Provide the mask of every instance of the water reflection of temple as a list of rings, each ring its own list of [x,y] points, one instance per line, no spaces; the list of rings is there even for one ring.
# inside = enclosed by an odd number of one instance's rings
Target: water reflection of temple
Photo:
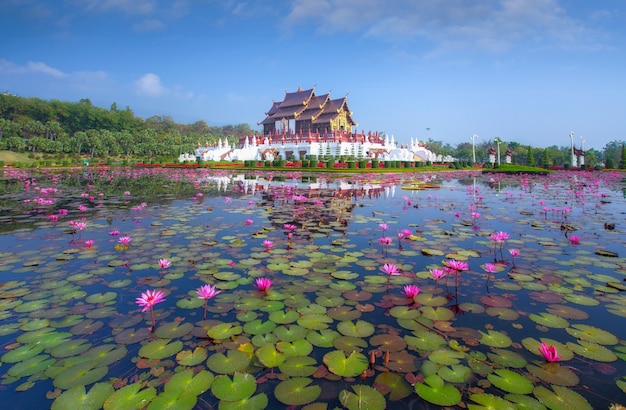
[[[237,193],[243,197],[253,196],[261,199],[254,202],[268,210],[268,221],[277,229],[284,229],[285,223],[297,226],[293,233],[294,238],[309,238],[312,233],[345,232],[354,209],[358,206],[361,199],[384,198],[394,197],[396,186],[383,184],[379,182],[368,182],[343,178],[325,178],[310,176],[303,176],[298,178],[268,177],[262,175],[239,174],[229,176],[211,177],[207,180],[217,183],[219,188],[225,192]]]

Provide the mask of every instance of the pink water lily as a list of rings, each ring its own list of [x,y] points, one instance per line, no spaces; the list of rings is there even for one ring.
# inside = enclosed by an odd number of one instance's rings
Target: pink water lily
[[[137,298],[136,301],[137,304],[143,307],[142,312],[150,310],[152,323],[152,330],[155,326],[155,321],[153,308],[155,304],[165,301],[165,296],[164,292],[155,290],[154,291],[148,290],[146,292],[141,294],[141,297]]]
[[[435,279],[437,288],[438,284],[439,279],[440,279],[446,275],[446,271],[442,269],[434,268],[436,269],[432,269],[429,271],[432,277]]]
[[[171,266],[171,262],[167,259],[159,259],[158,262],[158,264],[162,270],[163,270]]]
[[[85,246],[89,249],[91,249],[92,248],[94,244],[94,240],[86,240],[85,242]]]
[[[405,285],[403,289],[403,294],[409,298],[412,298],[418,295],[420,291],[419,287],[415,285]]]
[[[128,236],[123,236],[118,239],[118,242],[124,246],[128,246],[129,244],[132,240],[132,238]]]
[[[460,271],[467,271],[469,270],[469,266],[467,262],[465,262],[451,259],[443,262],[445,267],[450,270],[453,271],[459,272]]]
[[[265,246],[266,250],[270,250],[273,246],[273,241],[267,239],[263,241],[263,245]]]
[[[264,277],[260,278],[257,278],[255,282],[255,287],[261,291],[262,291],[266,292],[272,285],[272,283],[271,279]]]
[[[381,269],[383,272],[390,276],[395,276],[400,275],[400,273],[398,267],[394,264],[384,264],[382,268]]]
[[[580,244],[581,238],[579,236],[573,235],[568,239],[570,239],[570,243],[573,245],[577,245]]]
[[[538,349],[540,352],[548,362],[555,362],[559,361],[562,357],[563,356],[559,356],[556,347],[552,345],[548,345],[544,342],[542,342]]]
[[[218,295],[221,291],[216,289],[214,286],[207,284],[198,288],[196,291],[199,299],[204,299],[204,314],[203,318],[206,319],[206,315],[208,300]]]

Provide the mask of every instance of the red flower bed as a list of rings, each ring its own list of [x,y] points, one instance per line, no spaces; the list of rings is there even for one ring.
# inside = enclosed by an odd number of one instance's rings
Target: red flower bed
[[[216,163],[212,165],[214,166],[212,167],[226,167],[224,168],[233,167],[241,167],[245,165],[242,163]]]

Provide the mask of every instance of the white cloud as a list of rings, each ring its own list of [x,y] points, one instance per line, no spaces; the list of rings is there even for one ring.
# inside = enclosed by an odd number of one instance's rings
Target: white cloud
[[[531,45],[537,47],[571,47],[587,48],[595,40],[584,22],[576,19],[563,8],[567,3],[557,0],[486,0],[478,2],[474,0],[433,0],[425,1],[403,0],[295,0],[285,20],[292,30],[304,25],[313,26],[318,33],[354,32],[361,31],[366,36],[394,42],[421,39],[431,42],[436,53],[473,49],[501,52],[520,46]]]
[[[135,81],[135,88],[138,94],[142,95],[151,96],[158,96],[167,93],[167,90],[161,83],[159,76],[153,73],[147,73],[139,79]]]
[[[8,74],[20,74],[37,73],[41,73],[52,76],[57,78],[61,78],[68,77],[68,74],[64,73],[60,70],[41,62],[29,62],[25,65],[21,66],[9,61],[4,59],[0,59],[0,72]]]

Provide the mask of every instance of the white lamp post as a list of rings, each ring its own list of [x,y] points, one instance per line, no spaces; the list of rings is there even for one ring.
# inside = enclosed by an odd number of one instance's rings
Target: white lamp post
[[[478,135],[475,134],[471,137],[470,138],[472,142],[473,162],[475,165],[476,161],[475,142],[475,139],[478,138]]]
[[[571,165],[572,167],[576,167],[577,165],[577,163],[574,150],[574,143],[573,139],[574,137],[574,133],[572,130],[569,135],[570,136],[571,144]]]
[[[501,164],[500,155],[500,143],[502,142],[500,138],[499,137],[495,137],[493,141],[497,143],[497,161],[499,166]]]

